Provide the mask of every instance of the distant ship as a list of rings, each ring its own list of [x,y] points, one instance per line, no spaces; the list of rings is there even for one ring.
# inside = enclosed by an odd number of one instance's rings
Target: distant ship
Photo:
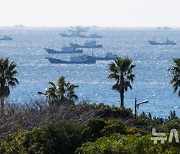
[[[0,40],[12,40],[14,39],[8,36],[3,36],[3,38],[0,38]]]
[[[83,53],[83,50],[82,49],[78,49],[71,46],[63,46],[65,47],[61,47],[61,49],[60,53]]]
[[[83,50],[82,49],[78,49],[71,46],[63,46],[65,47],[61,47],[61,51],[54,50],[53,48],[44,48],[49,54],[53,54],[66,53],[83,53]]]
[[[70,45],[75,48],[102,48],[102,45],[101,44],[97,44],[96,41],[89,41],[85,42],[83,45],[75,44],[71,43]]]
[[[20,24],[21,25],[14,25],[15,28],[25,28],[25,26]]]
[[[71,32],[70,34],[60,33],[61,37],[81,37],[81,38],[86,36],[84,35],[82,35],[78,32]]]
[[[87,58],[87,57],[95,59],[96,61],[103,60],[115,60],[118,56],[114,54],[113,54],[110,52],[109,52],[104,56],[106,57],[99,57],[86,55],[78,56],[81,57]]]
[[[100,38],[104,37],[96,34],[91,34],[87,36],[80,36],[83,38]]]
[[[56,50],[55,50],[52,48],[43,48],[50,54],[59,54],[61,52]]]
[[[161,30],[171,30],[172,28],[165,26],[167,27],[156,27],[156,29]]]
[[[95,57],[97,61],[98,60],[114,60],[119,57],[115,54],[111,54],[113,53],[109,52],[104,56],[106,57]]]
[[[70,60],[68,61],[66,61],[59,59],[54,58],[46,57],[49,61],[50,63],[59,64],[93,64],[97,62],[95,61],[102,60],[113,60],[117,58],[118,56],[113,54],[109,52],[108,52],[105,57],[98,57],[86,55],[83,55],[75,57],[70,57]]]
[[[163,29],[160,27],[156,27],[156,29]]]
[[[176,45],[176,43],[175,42],[168,39],[164,42],[160,42],[152,41],[147,41],[152,45]]]
[[[89,57],[85,58],[86,57],[70,57],[70,60],[68,61],[63,60],[54,58],[46,57],[49,61],[50,63],[57,64],[95,64],[96,62],[97,61],[93,58]]]
[[[87,27],[78,26],[74,27],[71,27],[76,29],[73,30],[71,31],[82,32],[86,32],[91,28]]]
[[[168,27],[163,27],[164,30],[170,30],[172,28]]]

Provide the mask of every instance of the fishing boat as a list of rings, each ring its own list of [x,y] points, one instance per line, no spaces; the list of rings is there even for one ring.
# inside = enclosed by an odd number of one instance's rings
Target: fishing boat
[[[60,33],[61,37],[81,37],[81,38],[86,36],[84,35],[83,35],[78,32],[71,32],[70,34]]]
[[[102,60],[115,60],[118,56],[115,54],[111,54],[113,53],[109,52],[103,57],[99,57],[91,55],[88,55],[84,54],[80,56],[77,57],[82,58],[89,58],[93,59],[97,61]]]
[[[13,38],[5,35],[5,36],[2,37],[4,38],[0,38],[0,40],[13,40]]]
[[[57,54],[61,52],[56,50],[55,50],[52,48],[43,48],[50,54]]]
[[[114,60],[119,57],[115,54],[111,54],[113,53],[109,52],[104,56],[106,57],[95,57],[97,61],[98,60]]]
[[[83,50],[81,49],[75,48],[71,46],[63,46],[65,47],[61,47],[61,49],[60,53],[83,53]]]
[[[83,45],[75,44],[71,43],[70,45],[75,48],[102,48],[102,45],[101,44],[97,44],[96,41],[89,41],[85,42]]]
[[[61,50],[60,51],[56,50],[55,50],[52,48],[43,48],[50,54],[54,54],[67,53],[83,53],[83,50],[81,49],[75,48],[71,46],[65,46],[61,47]]]
[[[152,45],[176,45],[176,43],[175,42],[168,39],[164,42],[160,42],[152,41],[147,41]]]
[[[90,57],[84,58],[86,57],[70,57],[70,60],[65,61],[65,60],[58,59],[49,57],[45,57],[49,60],[50,63],[57,64],[95,64],[96,62],[96,60]]]
[[[100,38],[104,37],[96,34],[91,34],[87,36],[81,36],[81,38]]]

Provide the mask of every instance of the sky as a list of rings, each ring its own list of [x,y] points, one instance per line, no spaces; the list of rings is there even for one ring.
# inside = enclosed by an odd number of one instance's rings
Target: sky
[[[79,25],[86,26],[92,26],[117,27],[152,27],[161,26],[180,27],[180,0],[0,0],[0,26],[12,26],[20,24],[27,26],[59,27],[70,26],[75,26]]]

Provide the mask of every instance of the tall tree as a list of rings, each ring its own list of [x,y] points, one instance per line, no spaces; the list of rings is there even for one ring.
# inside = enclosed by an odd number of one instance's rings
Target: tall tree
[[[13,87],[17,85],[18,84],[20,83],[18,81],[15,77],[17,73],[16,68],[16,64],[13,62],[10,63],[8,59],[9,58],[2,59],[4,58],[0,58],[0,93],[1,109],[1,114],[3,114],[4,110],[4,102],[5,98],[7,98],[10,94],[10,87]]]
[[[172,73],[173,77],[171,81],[169,82],[173,85],[174,93],[177,91],[178,91],[178,96],[180,96],[180,58],[178,58],[173,60],[174,64],[175,65],[167,70],[171,73]]]
[[[62,76],[58,79],[57,86],[55,83],[51,82],[48,83],[52,86],[46,89],[48,90],[45,91],[45,95],[47,96],[50,101],[54,100],[67,101],[65,100],[72,102],[73,102],[78,99],[78,96],[76,95],[74,90],[79,86],[75,85],[74,85],[69,82],[67,82],[66,83],[65,78],[66,77]],[[44,93],[38,92],[39,94],[43,94]]]
[[[120,93],[120,97],[121,107],[125,106],[124,105],[124,91],[125,93],[128,89],[128,88],[132,89],[131,82],[133,82],[135,76],[132,72],[132,71],[135,66],[132,62],[133,61],[129,58],[128,57],[124,58],[125,59],[118,57],[120,58],[115,59],[115,61],[110,64],[109,65],[109,71],[112,73],[109,76],[109,78],[112,78],[118,81],[115,83],[117,84],[113,85],[112,89],[118,91]]]

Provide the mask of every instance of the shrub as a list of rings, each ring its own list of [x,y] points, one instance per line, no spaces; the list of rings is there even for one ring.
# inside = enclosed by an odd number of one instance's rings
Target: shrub
[[[0,153],[12,154],[21,153],[25,153],[27,152],[24,146],[23,147],[23,143],[27,133],[26,131],[20,131],[16,132],[7,136],[5,140],[1,143],[0,148]]]
[[[84,144],[76,150],[76,154],[86,154],[84,153],[91,154],[137,154],[162,154],[160,153],[167,154],[179,154],[180,152],[179,146],[177,145],[171,144],[167,142],[165,144],[157,143],[159,144],[154,144],[152,140],[150,135],[146,136],[137,135],[127,135],[113,134],[109,137],[103,137],[99,139],[94,142],[89,142]]]
[[[102,119],[91,119],[87,121],[82,127],[82,134],[81,132],[83,140],[83,141],[87,142],[88,141],[93,141],[102,136],[101,134],[101,130],[103,129],[105,125],[105,121]]]
[[[136,122],[136,126],[142,128],[142,129],[147,131],[151,131],[152,128],[157,128],[162,125],[164,124],[164,119],[162,118],[158,118],[154,117],[153,119],[149,116],[147,116],[144,112],[138,116]]]
[[[129,144],[131,140],[136,141],[136,136],[126,137],[124,137],[119,134],[114,134],[109,137],[103,137],[97,140],[95,141],[97,142],[89,142],[84,144],[79,148],[76,150],[76,154],[92,153],[93,154],[110,154],[114,153],[123,154],[129,153],[129,154],[134,150],[134,146],[133,144]]]
[[[148,134],[146,132],[138,128],[134,127],[129,127],[126,129],[126,133],[131,135],[136,134],[143,134],[141,135]]]
[[[46,154],[53,153],[57,153],[62,154],[66,153],[69,154],[74,153],[75,149],[79,146],[81,145],[81,141],[80,128],[79,126],[74,124],[67,121],[60,121],[59,123],[53,124],[49,124],[45,126],[38,128],[28,132],[21,132],[10,135],[6,138],[0,146],[0,152],[3,153],[48,153]]]
[[[126,127],[121,121],[117,120],[108,120],[110,121],[106,121],[105,126],[101,131],[102,134],[106,136],[110,136],[111,134],[116,133],[126,134]]]
[[[170,131],[171,129],[175,129],[180,130],[180,119],[172,119],[174,120],[170,120],[165,123],[165,127]]]
[[[122,107],[121,108],[113,106],[111,107],[107,105],[104,105],[104,107],[101,103],[101,111],[97,114],[99,115],[103,118],[105,118],[105,119],[110,117],[117,118],[121,118],[125,119],[132,118],[133,116],[132,110],[130,108],[126,108]]]

